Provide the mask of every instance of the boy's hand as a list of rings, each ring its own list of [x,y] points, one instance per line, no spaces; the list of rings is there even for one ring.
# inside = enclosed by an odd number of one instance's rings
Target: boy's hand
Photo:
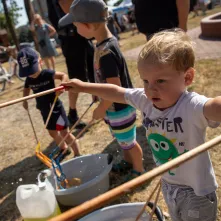
[[[84,85],[84,82],[80,80],[76,79],[72,79],[72,80],[67,81],[69,82],[63,82],[60,84],[66,88],[64,89],[73,93],[77,93],[82,92],[82,89]]]
[[[23,101],[23,105],[24,109],[28,110],[28,102],[27,101]]]
[[[106,114],[106,110],[100,105],[94,110],[93,115],[93,119],[97,120],[102,119],[104,118]]]
[[[56,94],[56,96],[60,96],[61,94],[65,92],[65,89],[61,89],[63,90],[59,90],[55,92]]]
[[[92,101],[96,103],[97,102],[99,101],[99,98],[96,96],[92,95]]]

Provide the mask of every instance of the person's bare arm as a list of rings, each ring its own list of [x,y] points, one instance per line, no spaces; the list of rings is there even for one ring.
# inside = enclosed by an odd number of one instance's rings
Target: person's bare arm
[[[30,93],[30,88],[24,88],[23,91],[23,97],[28,96]],[[23,106],[27,111],[28,107],[28,103],[26,99],[24,102],[23,100]]]
[[[54,75],[54,79],[58,79],[61,80],[61,83],[66,82],[69,80],[68,75],[66,73],[62,72],[58,72],[56,71]]]
[[[47,24],[49,32],[49,37],[51,37],[55,35],[56,33],[56,31],[54,27],[49,24]]]
[[[209,120],[220,122],[221,122],[221,96],[219,96],[214,98],[213,98],[207,101],[204,107],[204,116]]]
[[[65,89],[71,92],[76,93],[82,92],[91,94],[99,97],[105,100],[106,100],[119,103],[125,103],[126,105],[125,97],[124,99],[125,91],[126,89],[122,87],[112,84],[101,84],[93,83],[83,82],[77,79],[73,79],[68,82],[64,83],[61,84],[67,88]]]
[[[182,30],[187,31],[187,23],[189,11],[190,5],[190,0],[176,0],[177,9],[178,13],[179,24],[179,28],[184,29]]]
[[[61,8],[62,8],[63,12],[67,14],[68,12],[69,14],[69,10],[71,5],[73,1],[74,0],[60,0],[58,1]]]
[[[35,24],[34,20],[32,20],[30,26],[30,30],[33,32],[35,29]]]
[[[6,52],[7,51],[7,47],[1,46],[0,45],[0,50],[4,52]]]
[[[121,32],[121,29],[117,22],[114,20],[114,24],[115,26],[118,30],[118,32]]]
[[[54,77],[54,79],[57,79],[61,81],[61,83],[66,82],[70,79],[69,78],[67,74],[63,72],[55,72]],[[60,96],[65,90],[58,90],[60,91],[56,91],[56,95]]]
[[[93,118],[99,120],[97,119],[104,118],[106,114],[106,112],[110,106],[111,106],[113,102],[111,101],[105,100],[103,98],[98,106],[95,110],[93,114]],[[107,83],[113,84],[116,85],[121,86],[120,78],[118,77],[111,77],[113,78],[108,78],[106,79]]]
[[[106,79],[107,83],[112,84],[119,86],[121,86],[120,78],[118,77],[114,77],[112,78],[108,78]],[[113,102],[105,100],[102,100],[103,106],[106,110],[111,106]]]

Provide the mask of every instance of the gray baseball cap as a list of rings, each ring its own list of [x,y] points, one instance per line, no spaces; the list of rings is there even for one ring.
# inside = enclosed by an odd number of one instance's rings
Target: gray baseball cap
[[[97,23],[107,21],[107,12],[108,8],[106,4],[105,4],[103,0],[74,0],[71,5],[69,13],[67,14],[59,20],[59,27],[61,27],[65,26],[74,22],[89,23]]]

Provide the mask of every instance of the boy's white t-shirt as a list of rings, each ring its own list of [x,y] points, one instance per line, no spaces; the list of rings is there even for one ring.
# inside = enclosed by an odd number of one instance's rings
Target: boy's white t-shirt
[[[193,92],[189,92],[185,91],[181,96],[175,105],[163,111],[161,111],[155,108],[150,100],[145,95],[144,89],[126,89],[125,98],[126,102],[142,112],[143,120],[143,124],[146,129],[146,132],[148,143],[152,151],[154,159],[157,165],[162,164],[204,143],[205,141],[206,126],[215,127],[219,125],[217,122],[208,121],[203,114],[203,110],[204,104],[210,99]],[[208,151],[204,152],[189,161],[184,163],[176,168],[173,169],[163,175],[163,179],[172,184],[184,185],[192,187],[196,195],[203,196],[215,191],[218,186]]]

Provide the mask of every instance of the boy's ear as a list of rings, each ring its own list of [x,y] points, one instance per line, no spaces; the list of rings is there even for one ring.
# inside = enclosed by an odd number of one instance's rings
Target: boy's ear
[[[93,30],[94,29],[94,25],[89,23],[83,23],[83,24],[85,27],[86,28],[89,30]]]
[[[41,59],[40,57],[38,61],[41,66],[44,64],[43,59],[42,61],[42,57]]]
[[[184,78],[186,87],[187,86],[189,86],[193,81],[195,72],[194,68],[190,68],[185,72],[184,76],[185,74]]]

